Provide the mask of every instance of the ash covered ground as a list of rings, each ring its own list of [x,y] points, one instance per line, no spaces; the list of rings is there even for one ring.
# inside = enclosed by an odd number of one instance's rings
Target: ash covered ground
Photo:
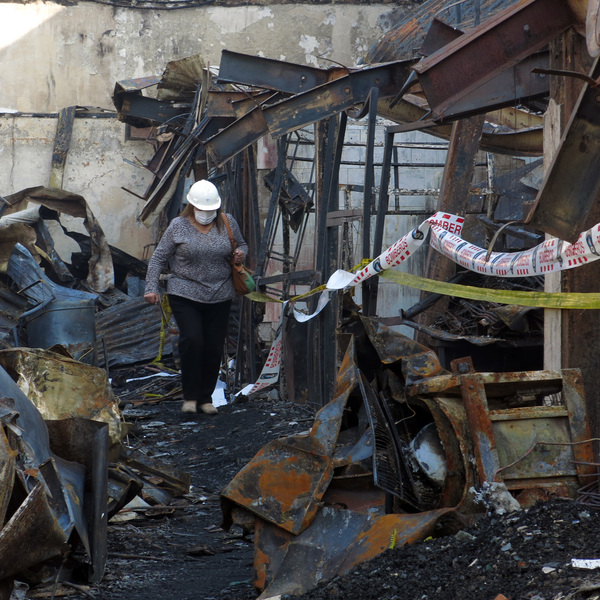
[[[220,492],[261,447],[273,439],[308,430],[313,420],[312,410],[267,396],[221,406],[218,416],[180,414],[180,400],[158,399],[150,402],[127,404],[124,414],[132,429],[128,441],[131,446],[192,476],[192,493],[168,507],[135,511],[135,520],[108,523],[108,557],[105,575],[100,585],[78,589],[64,588],[75,600],[90,598],[105,600],[255,600],[259,594],[253,585],[253,539],[235,528],[227,532],[221,529]],[[456,532],[440,531],[443,536],[390,550],[346,574],[322,584],[295,600],[329,600],[350,598],[388,600],[489,600],[500,599],[557,600],[600,599],[600,570],[585,570],[572,566],[572,559],[600,559],[600,511],[591,505],[572,500],[553,499],[528,509],[504,515],[482,514]],[[166,395],[177,382],[166,382]],[[116,387],[115,393],[133,397]]]

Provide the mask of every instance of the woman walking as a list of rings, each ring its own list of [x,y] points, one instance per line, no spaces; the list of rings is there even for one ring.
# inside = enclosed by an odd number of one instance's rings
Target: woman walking
[[[167,279],[167,292],[169,303],[180,332],[179,343],[183,397],[182,412],[196,413],[199,408],[204,414],[216,414],[217,410],[212,403],[212,396],[219,374],[224,344],[227,333],[231,303],[235,293],[233,286],[231,264],[232,248],[221,210],[221,200],[217,188],[206,179],[193,184],[187,196],[188,203],[179,217],[172,220],[157,246],[148,264],[144,299],[153,304],[160,303],[159,286],[160,275],[170,266],[170,273]],[[247,252],[247,247],[237,223],[231,215],[227,215],[236,245],[234,259],[237,264],[243,263]]]

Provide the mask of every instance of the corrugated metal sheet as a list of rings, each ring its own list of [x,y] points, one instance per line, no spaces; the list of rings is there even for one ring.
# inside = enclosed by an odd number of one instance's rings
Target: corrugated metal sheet
[[[98,356],[100,365],[104,365],[105,361],[103,350],[104,346],[108,355],[108,362],[109,366],[129,364],[151,360],[159,356],[160,350],[161,322],[161,314],[159,305],[150,305],[141,297],[125,301],[97,313],[96,324],[96,333],[99,343]],[[166,334],[163,355],[172,353],[170,336]]]

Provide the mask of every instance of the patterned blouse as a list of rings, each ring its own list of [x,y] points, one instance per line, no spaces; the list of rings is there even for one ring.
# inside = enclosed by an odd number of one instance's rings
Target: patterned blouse
[[[203,303],[217,303],[231,299],[235,294],[232,281],[230,261],[232,250],[225,224],[221,221],[218,228],[216,222],[207,234],[201,232],[185,217],[176,217],[170,223],[152,255],[147,268],[145,293],[159,293],[159,277],[169,265],[170,273],[167,279],[167,293]],[[231,215],[227,214],[237,248],[247,254],[247,247],[238,224]]]

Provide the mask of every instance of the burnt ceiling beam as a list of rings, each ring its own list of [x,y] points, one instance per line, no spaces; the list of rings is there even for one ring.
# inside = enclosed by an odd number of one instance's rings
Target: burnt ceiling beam
[[[356,71],[310,90],[265,108],[263,112],[272,136],[277,137],[316,122],[327,118],[366,102],[372,89],[377,87],[380,98],[394,96],[402,86],[410,74],[410,66],[415,61],[398,61]]]
[[[246,85],[293,94],[298,94],[326,83],[331,80],[346,74],[348,69],[338,67],[326,70],[308,66],[235,52],[227,50],[222,50],[218,81]]]
[[[212,137],[204,140],[207,153],[217,166],[221,166],[236,154],[257,141],[270,131],[261,106],[257,106]],[[265,103],[281,99],[281,95],[273,92]]]
[[[443,114],[439,113],[436,117],[437,122],[446,122],[511,106],[530,100],[547,97],[550,91],[549,77],[543,73],[533,73],[533,69],[547,69],[549,58],[547,52],[540,52],[527,57],[516,65],[503,71],[471,92],[463,95],[457,94],[453,103]]]
[[[527,223],[561,239],[574,243],[585,228],[586,219],[591,209],[597,204],[600,194],[600,91],[597,83],[594,85],[586,84],[572,113],[558,150],[547,173],[532,209],[526,220]],[[597,81],[600,77],[600,62],[597,58],[590,74],[592,80]]]
[[[567,4],[562,0],[526,0],[499,13],[422,60],[413,67],[430,105],[434,118],[445,115],[455,103],[504,71],[516,65],[530,55],[541,50],[552,40],[574,23],[574,17]]]

